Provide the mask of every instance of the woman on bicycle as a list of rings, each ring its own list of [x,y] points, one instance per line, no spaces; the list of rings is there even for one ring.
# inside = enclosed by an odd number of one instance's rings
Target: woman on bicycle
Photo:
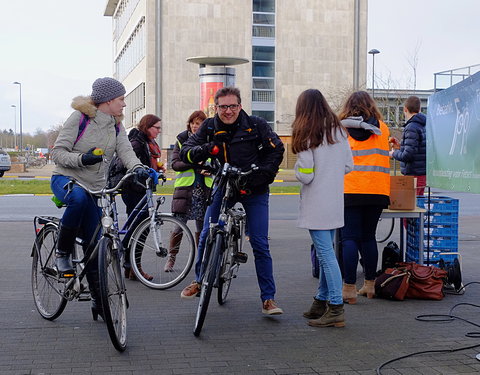
[[[189,220],[195,220],[196,227],[195,236],[196,244],[198,244],[200,233],[203,227],[203,223],[207,205],[207,200],[213,181],[211,174],[202,168],[203,163],[199,164],[186,163],[181,160],[179,155],[182,145],[191,135],[195,134],[206,117],[203,111],[197,110],[190,115],[187,121],[187,129],[178,134],[172,155],[172,168],[176,173],[171,211],[174,215],[185,223]],[[169,255],[164,268],[165,272],[172,272],[183,234],[179,226],[172,234],[170,240]]]
[[[382,120],[382,116],[373,100],[367,92],[363,91],[354,92],[347,100],[339,116],[343,125],[348,129],[348,138],[354,159],[354,171],[345,177],[345,225],[341,230],[341,240],[343,252],[343,274],[344,278],[343,293],[344,301],[354,305],[357,299],[356,278],[357,268],[360,252],[363,262],[365,275],[364,286],[357,292],[372,299],[375,293],[374,287],[378,258],[378,251],[375,235],[377,224],[383,209],[388,206],[390,190],[389,129]]]
[[[107,165],[116,151],[128,169],[141,164],[133,151],[121,121],[123,117],[123,109],[126,105],[124,100],[125,88],[122,83],[112,78],[106,77],[95,80],[92,86],[92,94],[86,97],[80,96],[73,99],[72,106],[75,110],[65,122],[59,133],[51,154],[56,165],[51,180],[51,188],[55,196],[67,206],[60,222],[56,253],[56,268],[61,277],[71,277],[74,272],[71,256],[77,236],[82,238],[85,244],[90,242],[100,219],[101,211],[95,199],[82,188],[77,185],[68,193],[66,184],[73,178],[94,191],[105,187]],[[86,277],[89,284],[92,300],[92,316],[103,315],[98,292],[98,266],[90,262]],[[136,172],[139,178],[147,178],[149,173],[142,168],[136,168]],[[85,245],[84,251],[88,250]]]
[[[315,247],[320,267],[319,287],[310,310],[302,314],[307,318],[311,319],[307,324],[317,327],[326,327],[330,326],[341,327],[345,326],[342,293],[342,277],[333,246],[335,230],[344,225],[344,216],[343,193],[344,175],[352,170],[353,166],[352,156],[347,138],[347,133],[319,90],[311,89],[302,92],[297,101],[295,118],[292,125],[292,150],[298,157],[295,167],[296,178],[302,183],[300,198],[300,210],[298,223],[299,227],[308,229]]]
[[[136,155],[143,164],[148,166],[158,172],[160,171],[165,172],[165,168],[160,160],[161,156],[161,150],[156,141],[156,137],[161,133],[161,119],[155,115],[148,114],[142,117],[137,127],[133,129],[129,132],[128,137],[132,145],[134,151]],[[122,189],[122,199],[125,203],[127,216],[131,214],[135,207],[145,195],[145,189],[134,183],[128,183]],[[126,261],[124,266],[125,270],[125,276],[132,280],[136,280],[136,276],[130,266],[129,261],[130,258],[128,244],[131,236],[126,236],[123,240],[124,247],[126,251],[125,257]],[[145,279],[152,280],[153,276],[146,274],[141,270]],[[148,213],[146,211],[143,216],[147,217]],[[134,228],[132,227],[131,234]]]

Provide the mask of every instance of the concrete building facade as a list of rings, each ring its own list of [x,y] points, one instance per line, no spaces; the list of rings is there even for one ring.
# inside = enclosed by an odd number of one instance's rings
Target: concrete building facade
[[[248,63],[236,66],[236,86],[241,90],[243,107],[246,111],[264,117],[279,135],[286,138],[290,135],[297,97],[304,89],[317,88],[323,92],[332,106],[337,106],[351,90],[366,88],[367,0],[141,0],[108,0],[104,14],[113,18],[113,43],[114,77],[124,83],[127,89],[126,128],[133,127],[145,113],[155,113],[162,118],[163,129],[159,141],[162,148],[170,148],[179,132],[184,130],[189,113],[200,108],[199,66],[186,61],[191,56],[230,56],[248,59]]]

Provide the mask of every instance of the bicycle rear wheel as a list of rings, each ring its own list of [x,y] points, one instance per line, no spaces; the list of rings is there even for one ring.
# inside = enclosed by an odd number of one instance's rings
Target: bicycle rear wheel
[[[99,289],[103,310],[105,322],[107,326],[110,338],[114,346],[117,350],[122,352],[126,349],[127,339],[127,318],[126,314],[127,306],[126,291],[120,261],[120,255],[117,250],[113,250],[113,240],[105,238],[100,239],[98,256],[99,266]]]
[[[238,269],[238,264],[235,264],[233,256],[238,250],[238,244],[236,240],[232,239],[231,245],[223,252],[218,284],[217,302],[222,306],[226,301],[227,296],[230,288],[231,282],[234,277],[235,270]]]
[[[195,256],[195,243],[191,232],[187,225],[178,219],[168,214],[156,214],[155,229],[151,230],[151,222],[149,217],[139,224],[132,236],[130,243],[130,260],[131,266],[136,276],[140,282],[148,287],[155,289],[167,289],[176,285],[186,278],[192,267]],[[175,261],[171,268],[167,263],[171,258]]]
[[[194,331],[194,336],[199,336],[203,326],[208,308],[209,303],[214,285],[219,272],[222,251],[223,249],[223,234],[217,233],[214,240],[209,244],[210,241],[207,240],[207,248],[205,250],[208,257],[203,260],[207,262],[202,282],[200,296],[196,317]]]
[[[58,226],[52,223],[44,226],[39,232],[36,237],[32,252],[33,258],[32,265],[31,282],[34,301],[36,307],[41,316],[48,320],[53,320],[60,316],[64,310],[68,300],[63,297],[65,286],[65,279],[59,278],[55,265],[55,250]]]

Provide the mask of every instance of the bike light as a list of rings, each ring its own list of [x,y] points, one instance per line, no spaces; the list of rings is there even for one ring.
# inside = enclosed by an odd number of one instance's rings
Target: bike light
[[[103,217],[102,216],[101,222],[102,220],[102,226],[106,228],[110,228],[113,224],[113,219],[111,217],[107,216]]]

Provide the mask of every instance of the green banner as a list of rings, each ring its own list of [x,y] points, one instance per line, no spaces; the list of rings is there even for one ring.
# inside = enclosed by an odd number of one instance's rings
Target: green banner
[[[429,97],[428,104],[427,125],[427,185],[447,190],[480,193],[480,149],[479,145],[480,137],[480,71],[464,80],[444,90],[438,92]]]

